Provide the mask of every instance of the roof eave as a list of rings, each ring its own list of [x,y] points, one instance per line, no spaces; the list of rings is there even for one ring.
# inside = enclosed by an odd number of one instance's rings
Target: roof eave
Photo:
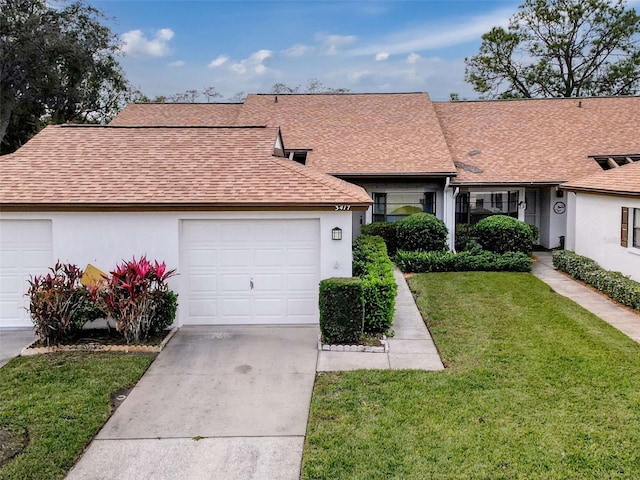
[[[613,196],[634,197],[640,197],[640,191],[611,190],[607,189],[572,186],[560,186],[561,189],[578,193],[588,193],[593,194]]]
[[[356,173],[329,173],[330,175],[341,178],[436,178],[455,177],[458,173],[454,171],[447,171],[443,172],[394,172]]]
[[[0,203],[0,212],[39,211],[142,211],[146,212],[155,211],[257,211],[265,210],[274,211],[309,210],[324,210],[337,211],[336,206],[348,205],[350,210],[365,210],[372,204],[372,200],[364,201],[344,199],[340,201],[314,202],[266,202],[212,203],[203,202],[183,203],[174,202],[160,203],[137,203],[133,202],[121,203],[100,203],[84,202],[80,203],[68,202],[53,203],[49,202],[45,203]]]
[[[451,183],[452,186],[482,186],[486,187],[501,186],[540,186],[538,187],[547,186],[557,186],[567,181],[565,180],[541,181],[475,181],[471,182],[467,181],[461,181],[453,180]]]

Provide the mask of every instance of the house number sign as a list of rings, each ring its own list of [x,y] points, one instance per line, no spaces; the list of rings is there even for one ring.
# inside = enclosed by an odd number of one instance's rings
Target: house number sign
[[[335,205],[335,211],[348,211],[351,209],[351,205]]]

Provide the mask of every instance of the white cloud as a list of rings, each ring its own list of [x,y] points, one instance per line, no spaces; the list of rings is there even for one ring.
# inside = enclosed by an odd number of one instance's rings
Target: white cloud
[[[168,64],[169,67],[181,67],[185,65],[186,64],[185,61],[179,60],[178,60]]]
[[[390,55],[389,53],[385,52],[381,52],[377,54],[376,53],[375,60],[378,61],[384,61],[388,59]]]
[[[336,35],[316,34],[316,39],[322,43],[325,53],[329,55],[333,55],[337,54],[339,50],[355,42],[357,37],[353,35]]]
[[[209,68],[216,68],[221,66],[226,63],[229,59],[229,57],[224,55],[219,55],[216,59],[212,60],[208,65]]]
[[[378,43],[352,49],[348,53],[352,55],[375,55],[382,51],[391,54],[408,54],[414,52],[443,48],[478,40],[485,33],[495,26],[507,27],[509,19],[513,14],[513,9],[501,9],[486,15],[482,15],[459,21],[455,24],[425,25],[417,29],[407,30],[390,35],[383,39]]]
[[[235,63],[230,68],[237,73],[244,74],[248,71],[252,70],[258,74],[263,74],[269,69],[264,63],[273,56],[273,52],[270,50],[262,49],[251,54],[248,58]]]
[[[157,57],[162,57],[170,54],[169,42],[174,36],[174,32],[168,28],[163,28],[156,32],[152,39],[148,39],[141,30],[134,30],[127,32],[122,35],[123,44],[122,49],[123,53],[135,57],[142,57],[146,56]]]
[[[414,52],[413,52],[409,54],[406,59],[407,63],[412,64],[416,64],[421,58],[422,57]]]
[[[306,45],[301,44],[297,44],[287,49],[282,51],[283,54],[289,57],[298,57],[302,56],[307,53],[314,50],[314,48]]]

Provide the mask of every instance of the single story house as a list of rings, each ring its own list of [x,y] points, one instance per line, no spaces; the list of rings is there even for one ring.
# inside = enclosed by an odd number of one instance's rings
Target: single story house
[[[568,192],[569,216],[567,235],[567,248],[594,260],[605,269],[619,271],[636,281],[640,281],[640,162],[634,163],[629,159],[627,164],[609,169],[583,179],[566,183],[561,187]]]
[[[640,160],[640,97],[433,102],[426,93],[387,94],[255,94],[236,104],[130,104],[107,126],[48,127],[15,153],[1,158],[0,197],[0,279],[3,285],[0,301],[0,326],[28,324],[25,313],[14,313],[23,302],[24,277],[39,272],[56,259],[107,269],[134,254],[165,260],[181,272],[173,286],[180,295],[179,323],[296,323],[317,321],[317,283],[320,278],[351,275],[351,238],[359,233],[362,224],[378,221],[397,221],[417,211],[432,212],[448,225],[450,247],[454,248],[456,227],[498,213],[514,216],[539,228],[539,245],[555,249],[568,235],[571,247],[574,207],[561,185],[600,174],[604,169]],[[261,290],[265,284],[274,285],[270,295]],[[334,230],[344,238],[331,241]]]
[[[284,156],[285,149],[279,128],[261,126],[209,127],[140,127],[68,125],[47,127],[15,153],[1,157],[0,196],[0,327],[30,327],[26,294],[28,276],[43,273],[57,261],[76,263],[83,269],[88,262],[106,271],[135,255],[165,261],[170,268],[178,267],[179,275],[171,279],[171,286],[179,295],[178,324],[318,323],[318,284],[321,278],[351,275],[352,212],[368,209],[372,200],[360,187],[297,163]]]

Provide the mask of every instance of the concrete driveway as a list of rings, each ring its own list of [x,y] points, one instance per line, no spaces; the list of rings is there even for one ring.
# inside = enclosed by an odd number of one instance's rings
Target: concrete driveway
[[[239,327],[184,327],[178,332],[97,436],[67,478],[72,480],[85,479],[298,479],[309,408],[316,370],[318,327],[243,326]]]
[[[12,359],[20,354],[23,348],[27,346],[34,341],[35,337],[33,329],[29,328],[30,329],[19,329],[13,330],[5,329],[0,329],[0,367],[2,367]]]

